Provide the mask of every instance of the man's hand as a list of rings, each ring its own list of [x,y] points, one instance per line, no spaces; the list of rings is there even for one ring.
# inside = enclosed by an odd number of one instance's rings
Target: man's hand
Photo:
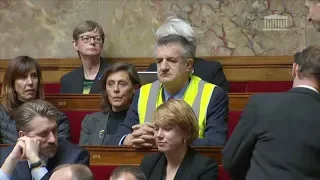
[[[150,123],[144,123],[146,124],[141,124],[135,125],[132,127],[134,131],[130,134],[128,134],[124,141],[124,145],[133,145],[134,148],[149,148],[153,146],[154,143],[155,145],[154,138],[154,128],[155,128],[154,124]]]
[[[34,163],[40,160],[41,160],[39,156],[40,146],[40,142],[38,140],[34,139],[24,136],[20,138],[19,137],[18,141],[24,142],[25,146],[25,155],[26,159],[30,161],[30,163]]]
[[[12,151],[9,155],[8,158],[16,163],[17,163],[22,160],[26,160],[25,153],[25,143],[21,141],[17,141],[17,142]]]
[[[25,159],[25,146],[24,142],[20,141],[17,141],[17,142],[13,149],[9,155],[6,159],[1,168],[2,172],[6,174],[7,175],[11,175],[18,162]]]

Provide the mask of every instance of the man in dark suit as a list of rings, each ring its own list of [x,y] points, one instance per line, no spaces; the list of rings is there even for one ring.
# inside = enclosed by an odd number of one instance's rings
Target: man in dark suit
[[[73,32],[73,46],[77,52],[80,59],[82,63],[82,66],[77,68],[63,76],[60,80],[61,90],[60,88],[60,93],[86,94],[99,94],[101,90],[100,82],[100,78],[102,74],[108,65],[105,59],[101,58],[101,55],[103,47],[105,36],[104,32],[101,26],[97,23],[93,21],[84,21],[75,28]]]
[[[235,179],[260,180],[268,180],[272,179],[291,180],[313,180],[320,179],[320,140],[319,142],[320,133],[319,129],[320,125],[320,98],[319,94],[320,86],[320,46],[310,46],[301,52],[296,54],[292,69],[292,74],[294,78],[293,84],[293,88],[287,92],[259,94],[252,97],[244,110],[240,120],[233,133],[223,150],[223,161],[225,169],[230,173],[231,177]]]
[[[199,77],[203,80],[216,85],[222,88],[225,92],[229,92],[229,83],[227,80],[222,68],[221,64],[217,61],[208,61],[204,59],[198,58],[194,58],[193,70],[194,70],[193,74]],[[194,46],[195,49],[197,44],[193,29],[192,28],[187,22],[181,19],[172,17],[169,17],[165,23],[159,27],[159,28],[156,33],[157,39],[167,35],[172,34],[180,35],[184,37],[191,42]],[[147,69],[147,71],[157,71],[157,68],[156,63],[151,63]]]
[[[0,160],[1,162],[0,179],[5,180],[9,179],[16,180],[30,180],[32,179],[37,180],[41,179],[44,180],[49,179],[54,169],[58,166],[65,164],[80,164],[89,165],[89,153],[85,150],[65,140],[57,140],[57,125],[56,121],[58,110],[51,104],[42,100],[34,100],[25,103],[18,108],[14,116],[19,134],[19,138],[15,146],[12,146],[1,148]]]

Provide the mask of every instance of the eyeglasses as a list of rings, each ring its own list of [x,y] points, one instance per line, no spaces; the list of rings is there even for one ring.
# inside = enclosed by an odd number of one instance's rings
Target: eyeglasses
[[[94,39],[94,42],[97,44],[101,44],[103,40],[100,36],[95,36],[97,37],[87,35],[83,35],[83,36],[78,37],[78,39],[81,38],[84,43],[88,43],[92,40],[90,39]]]

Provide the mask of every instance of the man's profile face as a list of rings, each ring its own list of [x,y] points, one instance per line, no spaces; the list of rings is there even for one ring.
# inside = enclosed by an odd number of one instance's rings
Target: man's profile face
[[[56,154],[58,148],[57,133],[57,124],[55,120],[51,120],[45,117],[40,116],[36,116],[29,122],[28,127],[29,131],[27,132],[20,131],[19,134],[20,138],[21,136],[25,136],[38,140],[40,143],[40,155],[42,155],[46,157],[51,158]]]
[[[320,1],[314,0],[306,0],[305,3],[306,8],[308,8],[309,12],[307,18],[309,22],[311,22],[318,32],[320,32]]]

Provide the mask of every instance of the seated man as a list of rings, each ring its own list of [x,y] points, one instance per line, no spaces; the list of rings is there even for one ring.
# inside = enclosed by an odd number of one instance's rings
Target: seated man
[[[146,178],[144,174],[138,167],[130,166],[121,166],[117,168],[111,173],[110,180],[146,180]]]
[[[110,138],[107,144],[112,145],[120,144],[127,145],[132,145],[137,148],[142,147],[151,147],[154,143],[154,127],[151,123],[151,116],[154,109],[164,102],[172,98],[185,100],[193,109],[197,116],[199,127],[199,137],[194,141],[192,145],[212,146],[222,146],[226,143],[227,135],[228,97],[224,90],[217,86],[206,82],[196,76],[190,75],[193,68],[193,59],[195,55],[195,48],[188,40],[181,36],[172,34],[161,38],[157,41],[155,49],[155,56],[157,67],[158,81],[143,86],[135,93],[133,101],[127,113],[127,116],[122,125],[121,123],[116,135]]]
[[[199,77],[203,80],[213,84],[217,85],[227,92],[229,92],[230,88],[229,82],[227,80],[222,67],[219,62],[214,60],[208,61],[204,59],[194,57],[194,63],[193,67],[194,71],[193,74]],[[158,39],[167,35],[172,34],[180,35],[184,37],[188,40],[193,44],[195,49],[197,45],[197,40],[194,32],[190,24],[183,20],[175,17],[169,17],[164,24],[161,25],[156,32],[156,38]],[[156,71],[157,67],[156,63],[151,63],[147,69],[147,71]]]
[[[57,136],[57,120],[58,110],[51,104],[42,100],[33,100],[25,103],[20,106],[15,113],[14,116],[18,133],[20,138],[17,141],[16,145],[3,148],[1,148],[0,161],[2,166],[0,170],[0,180],[12,179],[13,180],[28,179],[32,178],[36,180],[43,179],[41,180],[48,179],[56,167],[65,164],[80,164],[89,165],[89,153],[85,150],[67,141],[62,139],[58,141]]]
[[[50,179],[51,180],[89,180],[93,180],[93,175],[91,171],[87,166],[78,164],[65,164],[67,165],[63,165],[56,168]]]

